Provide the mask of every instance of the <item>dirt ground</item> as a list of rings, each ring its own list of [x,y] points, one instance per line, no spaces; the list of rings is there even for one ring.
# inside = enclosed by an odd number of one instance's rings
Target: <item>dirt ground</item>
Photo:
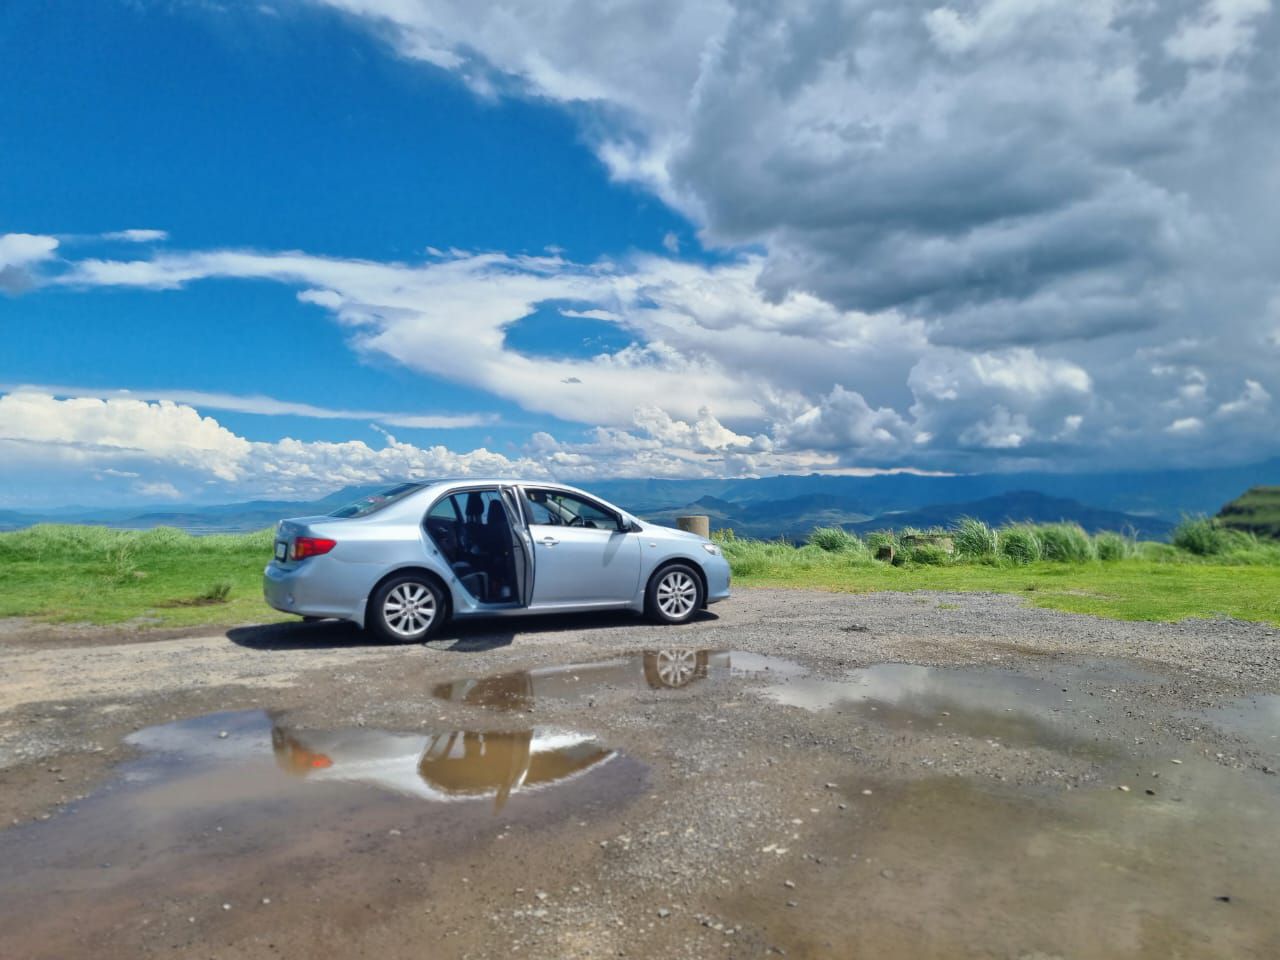
[[[1280,632],[1234,621],[1129,624],[1025,608],[1010,596],[742,591],[687,627],[660,628],[623,615],[506,620],[452,627],[430,645],[380,645],[340,623],[288,624],[182,637],[6,622],[0,637],[0,957],[765,957],[1275,957],[1280,949]]]

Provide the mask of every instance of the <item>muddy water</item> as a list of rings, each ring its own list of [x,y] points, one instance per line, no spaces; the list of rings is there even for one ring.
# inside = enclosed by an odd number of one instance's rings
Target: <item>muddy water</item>
[[[651,690],[673,690],[746,677],[784,678],[802,676],[807,672],[802,666],[786,659],[738,651],[668,648],[594,662],[552,666],[529,671],[519,671],[480,678],[466,679],[439,684],[433,690],[435,697],[492,709],[510,711],[530,710],[536,703],[555,700],[573,703],[592,700],[617,692]]]
[[[1105,661],[1048,665],[1035,671],[880,664],[827,680],[787,660],[733,651],[671,649],[441,683],[433,695],[475,708],[470,728],[406,731],[298,726],[285,714],[251,711],[208,715],[139,731],[129,739],[140,753],[103,789],[50,820],[0,831],[0,957],[268,956],[508,956],[513,929],[492,926],[519,901],[516,937],[551,922],[536,887],[581,889],[582,910],[568,924],[620,939],[572,937],[578,956],[764,955],[774,947],[793,957],[1203,958],[1280,956],[1280,777],[1214,763],[1212,749],[1160,734],[1149,699],[1138,722],[1128,705],[1163,682],[1159,675]],[[538,724],[519,714],[544,708],[557,717],[628,718],[631,730],[654,729],[651,761],[663,764],[671,748],[715,753],[717,737],[732,743],[701,769],[730,815],[683,820],[694,833],[720,822],[735,826],[696,849],[720,851],[700,876],[734,876],[682,893],[684,913],[657,921],[657,906],[672,904],[670,864],[632,869],[630,844],[618,848],[616,823],[634,803],[656,838],[669,827],[648,787],[656,775],[597,731]],[[790,779],[775,795],[789,798],[758,839],[736,830],[735,793],[766,773],[797,716],[835,747],[788,750]],[[1276,752],[1280,698],[1256,696],[1198,717],[1261,752]],[[1090,772],[1075,782],[1031,775],[1021,787],[1003,772],[1053,769],[1057,754]],[[740,932],[728,947],[691,918],[695,909]],[[623,935],[603,901],[628,904],[627,924],[648,922],[647,935]],[[692,713],[693,745],[661,724]],[[745,700],[758,710],[721,712],[716,725],[700,718]],[[945,750],[953,773],[940,775],[931,760]],[[909,747],[915,770],[892,762]],[[633,883],[656,875],[664,878],[658,890]],[[566,956],[546,941],[537,956]]]
[[[1134,669],[1094,662],[1082,671],[1067,671],[1065,678],[1052,680],[1044,675],[1027,675],[1005,670],[933,667],[896,663],[880,664],[850,672],[845,678],[836,681],[794,676],[763,691],[765,696],[777,703],[809,709],[848,713],[899,729],[952,734],[993,741],[1010,746],[1050,747],[1068,753],[1115,752],[1106,745],[1101,732],[1082,729],[1090,720],[1099,726],[1108,709],[1089,686],[1111,691],[1155,681],[1154,676]]]
[[[368,897],[394,898],[403,875],[424,873],[487,845],[511,828],[538,830],[573,817],[583,823],[612,812],[645,789],[646,768],[586,734],[554,729],[405,733],[368,729],[306,730],[259,710],[205,716],[140,731],[128,739],[144,753],[104,788],[50,820],[0,831],[0,954],[8,957],[132,956],[154,931],[177,943],[218,938],[219,933],[262,921],[283,904],[306,895],[326,902],[340,915]]]
[[[1076,790],[1014,787],[957,776],[932,776],[897,782],[856,775],[842,783],[846,813],[826,824],[816,845],[824,855],[806,863],[784,889],[759,885],[741,893],[733,909],[759,918],[769,939],[787,944],[792,956],[955,957],[1280,957],[1280,786],[1275,778],[1210,762],[1186,748],[1160,755],[1121,753],[1089,736],[1089,726],[1116,723],[1118,710],[1088,698],[1077,677],[1028,676],[1001,670],[942,669],[885,663],[850,673],[843,681],[793,680],[764,691],[768,699],[818,712],[847,712],[898,729],[937,729],[1002,745],[1048,747],[1066,754],[1085,752],[1100,761],[1100,784]],[[1206,714],[1205,719],[1265,750],[1280,733],[1275,697],[1258,697]],[[1154,676],[1096,661],[1083,673],[1111,692]]]

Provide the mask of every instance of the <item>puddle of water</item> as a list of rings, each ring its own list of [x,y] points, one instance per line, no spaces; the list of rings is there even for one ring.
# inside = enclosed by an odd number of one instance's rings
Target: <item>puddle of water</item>
[[[823,866],[787,867],[796,889],[779,891],[778,881],[741,891],[725,916],[750,917],[793,957],[947,958],[972,956],[1022,958],[1273,958],[1280,955],[1280,839],[1273,824],[1280,797],[1272,778],[1191,759],[1181,767],[1125,769],[1126,792],[1106,787],[1049,794],[949,776],[906,782],[859,781],[848,789],[849,813],[829,824],[813,844],[823,855]]]
[[[438,698],[499,710],[530,710],[537,701],[556,700],[575,702],[600,695],[604,691],[622,689],[672,690],[685,688],[703,681],[749,676],[786,677],[802,676],[806,671],[800,664],[780,658],[745,652],[668,648],[594,662],[548,667],[439,684],[432,692]]]
[[[1280,756],[1280,695],[1258,695],[1244,698],[1219,708],[1205,711],[1199,715],[1201,719],[1227,732],[1243,736],[1264,752]]]
[[[888,662],[852,671],[842,680],[832,681],[808,677],[793,678],[765,689],[762,694],[777,703],[818,711],[850,712],[892,727],[961,734],[1017,746],[1046,746],[1058,749],[1092,749],[1092,736],[1080,733],[1080,716],[1103,706],[1075,683],[995,669],[930,667]],[[1108,684],[1132,683],[1147,676],[1111,668],[1102,673],[1096,664],[1088,675]]]
[[[258,889],[273,896],[323,884],[339,909],[347,901],[334,890],[360,881],[359,899],[409,870],[491,844],[500,830],[553,826],[571,817],[582,823],[607,817],[647,787],[646,767],[588,735],[556,729],[403,733],[370,729],[306,730],[261,710],[210,715],[145,729],[127,738],[143,755],[120,766],[115,777],[95,793],[47,820],[0,830],[0,956],[113,955],[98,951],[66,916],[78,916],[93,934],[118,945],[139,932],[136,918],[156,916],[166,905],[204,917],[225,900],[243,906],[246,892]],[[136,942],[116,955],[137,956]]]

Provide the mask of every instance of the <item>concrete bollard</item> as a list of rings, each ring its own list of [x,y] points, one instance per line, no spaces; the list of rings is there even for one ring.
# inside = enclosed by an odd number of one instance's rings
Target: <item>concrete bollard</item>
[[[690,515],[676,518],[676,525],[678,529],[694,533],[703,537],[710,538],[710,517],[705,515]]]

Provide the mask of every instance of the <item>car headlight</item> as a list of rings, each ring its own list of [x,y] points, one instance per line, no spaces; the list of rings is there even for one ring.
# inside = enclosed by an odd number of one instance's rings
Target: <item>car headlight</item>
[[[710,554],[714,556],[720,556],[721,551],[718,545],[710,542],[707,542],[702,544],[703,549]]]

